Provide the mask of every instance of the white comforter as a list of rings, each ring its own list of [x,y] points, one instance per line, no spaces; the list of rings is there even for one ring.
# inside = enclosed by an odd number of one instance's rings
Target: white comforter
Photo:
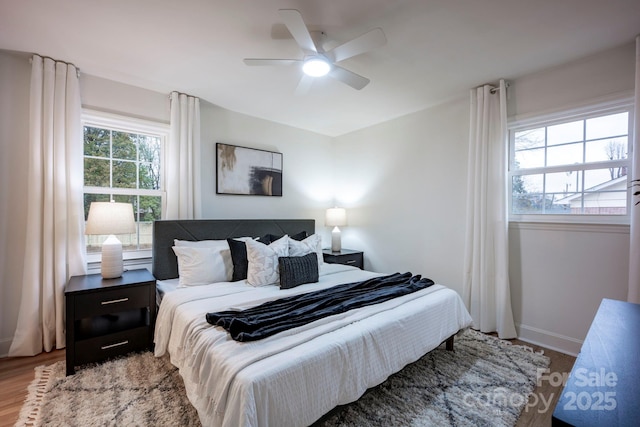
[[[281,290],[276,286],[254,288],[242,281],[179,289],[164,296],[158,315],[155,334],[155,355],[161,356],[168,352],[172,363],[179,368],[185,383],[188,397],[195,407],[204,426],[301,426],[311,424],[335,406],[357,400],[367,389],[384,381],[389,375],[416,360],[460,329],[470,325],[471,319],[457,293],[441,285],[434,285],[424,290],[385,302],[327,318],[254,342],[240,343],[232,340],[222,328],[210,326],[205,319],[205,313],[233,308],[243,309],[274,299],[370,278],[379,274],[336,264],[323,264],[319,283],[303,285],[289,290]]]

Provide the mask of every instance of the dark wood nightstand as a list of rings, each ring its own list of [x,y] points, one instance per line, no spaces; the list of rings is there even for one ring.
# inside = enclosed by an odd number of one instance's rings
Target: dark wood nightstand
[[[329,249],[323,249],[323,258],[325,262],[330,263],[334,263],[348,265],[363,269],[364,265],[363,260],[363,252],[354,250],[347,249],[343,249],[339,252],[334,252]]]
[[[75,373],[75,366],[93,362],[97,362],[133,351],[152,349],[154,326],[156,314],[156,280],[147,269],[126,270],[121,277],[113,279],[103,279],[100,274],[83,275],[71,277],[65,290],[66,316],[66,374],[70,375]]]

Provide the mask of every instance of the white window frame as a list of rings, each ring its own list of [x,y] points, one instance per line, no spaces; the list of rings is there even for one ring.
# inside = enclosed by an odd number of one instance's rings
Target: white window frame
[[[509,169],[507,180],[509,222],[518,222],[558,223],[577,224],[629,224],[632,203],[631,192],[627,191],[627,209],[625,215],[568,214],[512,214],[512,188],[514,176],[528,175],[557,172],[570,170],[581,171],[621,166],[627,166],[627,187],[629,187],[632,174],[632,166],[634,99],[626,97],[604,102],[596,103],[585,106],[509,122],[508,127]],[[569,165],[543,167],[514,170],[515,156],[515,132],[540,127],[546,127],[568,122],[619,113],[628,111],[628,152],[627,159],[613,161],[584,163],[573,166]]]
[[[169,135],[170,128],[168,124],[121,115],[88,109],[83,109],[81,118],[82,126],[89,126],[109,128],[113,130],[131,133],[146,134],[160,137],[161,145],[160,167],[161,173],[159,190],[134,189],[124,189],[110,188],[106,191],[111,194],[119,194],[128,195],[135,194],[141,196],[161,196],[161,204],[164,212],[165,206],[165,152]],[[153,252],[149,249],[135,250],[123,251],[123,256],[124,260],[131,260],[151,258]],[[103,194],[106,192],[104,187],[83,186],[83,193]],[[87,253],[87,263],[99,263],[101,259],[101,253]]]

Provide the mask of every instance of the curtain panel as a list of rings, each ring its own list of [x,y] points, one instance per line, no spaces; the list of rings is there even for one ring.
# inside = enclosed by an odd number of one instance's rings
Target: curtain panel
[[[8,356],[27,356],[65,346],[64,311],[64,288],[70,276],[86,273],[83,228],[83,142],[81,122],[81,104],[77,69],[73,65],[34,55],[32,59],[32,69],[30,89],[29,146],[26,225],[24,231],[26,242],[22,275],[22,293],[16,329]]]
[[[640,201],[640,195],[632,197],[630,206],[631,212],[629,275],[629,284],[627,301],[635,303],[640,303],[640,204],[635,205]],[[636,37],[635,99],[634,116],[634,133],[632,142],[633,146],[632,155],[632,193],[636,191],[640,191],[640,35]]]
[[[505,82],[501,80],[496,92],[492,86],[486,85],[471,91],[470,102],[470,126],[467,195],[466,238],[464,264],[463,298],[473,319],[473,327],[483,332],[492,332],[497,331],[500,338],[516,338],[516,332],[512,314],[508,268],[509,263],[508,242],[507,193],[507,143],[506,88]]]
[[[175,92],[170,95],[171,105],[170,134],[165,156],[166,178],[166,205],[164,211],[164,219],[192,219],[201,217],[200,198],[200,107],[198,98]]]

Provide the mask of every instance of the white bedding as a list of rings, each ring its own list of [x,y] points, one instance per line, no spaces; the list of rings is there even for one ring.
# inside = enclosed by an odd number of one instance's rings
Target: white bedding
[[[173,364],[179,368],[190,400],[196,408],[204,426],[308,426],[336,406],[357,400],[367,389],[384,381],[389,375],[421,357],[457,331],[471,324],[471,319],[457,293],[441,285],[434,285],[424,290],[385,302],[334,316],[254,342],[241,343],[233,341],[223,329],[209,325],[205,319],[205,313],[233,308],[243,309],[270,300],[350,282],[360,281],[380,274],[337,264],[323,264],[319,282],[281,291],[277,286],[255,288],[242,281],[179,289],[166,294],[161,304],[156,323],[155,354],[161,356],[168,352]]]

